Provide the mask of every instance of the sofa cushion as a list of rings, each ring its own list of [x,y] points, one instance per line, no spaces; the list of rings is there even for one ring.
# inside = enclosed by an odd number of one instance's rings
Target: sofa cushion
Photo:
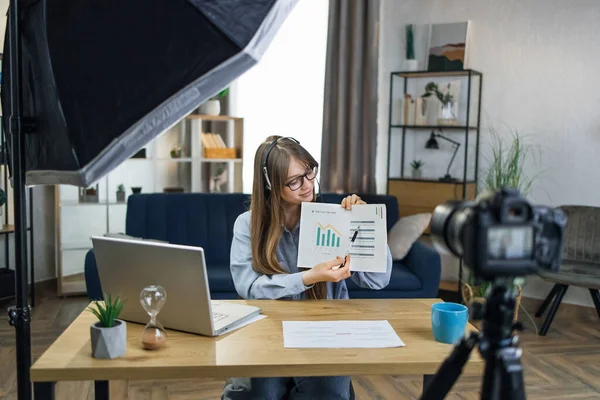
[[[405,258],[415,241],[418,240],[429,225],[432,215],[431,213],[422,213],[407,216],[399,219],[398,221],[388,233],[388,244],[393,260],[401,260]]]
[[[389,284],[382,290],[420,290],[422,287],[421,282],[417,276],[407,267],[398,261],[393,262],[392,272]],[[357,285],[350,279],[345,280],[349,291],[358,290],[364,290]]]
[[[230,291],[234,292],[236,291],[233,280],[230,270],[230,266],[224,264],[218,265],[214,264],[207,267],[207,275],[208,275],[210,291],[213,292],[221,292]]]

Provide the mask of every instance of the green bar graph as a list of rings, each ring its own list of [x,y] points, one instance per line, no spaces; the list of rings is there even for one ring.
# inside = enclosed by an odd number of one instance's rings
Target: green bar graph
[[[330,240],[331,232],[329,229],[327,232],[327,237],[326,246],[330,246]]]
[[[332,233],[331,246],[334,247],[335,247],[336,240],[336,236],[335,233]]]
[[[325,246],[326,235],[323,232],[322,237],[321,246]]]
[[[321,236],[320,231],[321,233],[321,228],[319,227],[317,227],[317,240],[316,245],[319,246],[320,244],[320,240]]]
[[[340,239],[338,236],[337,240],[336,247],[340,247]]]

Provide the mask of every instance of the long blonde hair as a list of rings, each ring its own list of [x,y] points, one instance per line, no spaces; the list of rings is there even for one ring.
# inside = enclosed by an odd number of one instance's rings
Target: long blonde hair
[[[316,160],[299,144],[293,140],[276,136],[270,136],[258,148],[255,156],[254,169],[254,177],[251,201],[251,240],[253,268],[257,273],[269,275],[288,273],[280,264],[277,258],[276,251],[280,239],[283,234],[285,215],[284,202],[282,194],[287,178],[288,171],[291,160],[294,159],[310,168],[319,166]],[[313,299],[327,299],[327,289],[326,282],[319,282],[307,291],[307,297]],[[271,190],[267,189],[267,183],[263,171],[263,163],[267,152],[274,140],[278,143],[269,151],[266,168]]]

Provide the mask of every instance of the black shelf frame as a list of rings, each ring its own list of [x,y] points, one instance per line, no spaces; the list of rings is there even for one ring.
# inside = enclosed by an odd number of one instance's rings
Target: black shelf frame
[[[386,190],[389,194],[389,181],[401,181],[424,182],[444,184],[453,184],[462,186],[462,200],[466,199],[467,184],[475,184],[475,190],[477,195],[477,188],[479,164],[479,153],[483,73],[472,69],[466,69],[457,71],[398,71],[390,73],[389,103],[388,118],[388,141],[387,186]],[[395,78],[403,79],[403,95],[407,95],[408,79],[452,78],[453,77],[467,77],[467,96],[466,125],[408,125],[392,123],[394,84]],[[405,145],[407,130],[417,130],[416,135],[423,135],[424,131],[436,130],[441,131],[447,130],[458,131],[464,131],[464,155],[463,178],[455,181],[450,181],[431,179],[413,179],[404,177],[405,151]],[[396,129],[401,129],[402,140],[401,138],[400,177],[390,177],[392,135]],[[469,137],[474,131],[476,143],[475,150],[474,181],[467,178],[469,147]],[[469,126],[472,109],[472,100],[471,95],[474,79],[479,79],[477,110],[477,121],[476,126]],[[457,287],[459,302],[463,302],[461,286],[463,271],[462,257],[459,264],[459,276]]]

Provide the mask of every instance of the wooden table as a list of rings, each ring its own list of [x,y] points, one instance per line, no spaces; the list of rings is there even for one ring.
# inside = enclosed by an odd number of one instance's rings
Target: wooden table
[[[36,398],[53,398],[55,381],[95,380],[96,399],[108,399],[108,380],[129,380],[282,376],[381,375],[423,374],[426,383],[452,351],[453,346],[436,342],[433,338],[431,326],[431,305],[442,300],[438,299],[390,299],[358,300],[274,301],[231,301],[261,307],[266,318],[222,336],[213,338],[168,330],[168,348],[156,351],[146,351],[141,346],[140,338],[143,324],[127,323],[128,345],[126,356],[111,360],[102,360],[91,357],[90,326],[96,319],[90,312],[84,311],[31,367],[31,378],[34,383]],[[283,347],[282,320],[378,320],[387,319],[407,346],[399,348],[371,349],[287,349]],[[462,374],[482,374],[484,364],[478,352],[474,351]],[[476,330],[469,323],[467,330]]]

